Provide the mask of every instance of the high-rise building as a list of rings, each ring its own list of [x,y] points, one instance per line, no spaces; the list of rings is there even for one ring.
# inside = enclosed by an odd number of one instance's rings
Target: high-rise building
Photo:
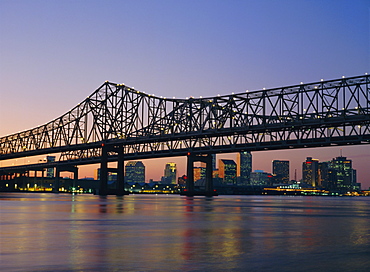
[[[332,174],[333,172],[330,166],[329,162],[319,162],[318,167],[318,184],[324,188],[327,189],[334,189],[335,187],[333,181],[333,176]]]
[[[335,187],[336,189],[341,190],[353,190],[356,185],[356,172],[352,167],[352,160],[346,158],[346,157],[341,156],[339,157],[333,158],[333,159],[330,163],[330,167],[332,168],[333,172]]]
[[[275,182],[277,183],[284,184],[288,184],[290,180],[289,173],[289,161],[277,160],[273,160],[273,173],[275,176]]]
[[[145,166],[142,161],[130,161],[126,164],[125,169],[125,181],[128,182],[139,182],[137,183],[145,182]]]
[[[216,154],[212,154],[211,157],[212,155],[212,171],[216,170]]]
[[[46,173],[47,172],[46,176],[49,178],[54,178],[55,173],[54,172],[54,168],[47,168],[47,169]],[[57,157],[54,156],[48,156],[47,155],[46,160],[48,163],[51,162],[55,162],[55,158]]]
[[[201,179],[205,179],[206,175],[206,167],[202,167],[202,166],[200,167],[194,167],[194,181],[200,180]]]
[[[238,185],[246,185],[250,184],[250,175],[252,171],[252,156],[251,152],[247,151],[243,152],[241,152],[237,154],[237,169]]]
[[[186,185],[187,176],[185,175],[182,176],[178,178],[178,183],[176,184],[184,186]]]
[[[271,173],[264,172],[263,170],[256,170],[253,172],[251,172],[251,185],[262,185],[267,186],[272,184],[272,179],[273,177]]]
[[[319,161],[315,159],[312,159],[312,157],[307,157],[305,162],[303,162],[302,167],[302,181],[314,187],[319,186],[318,182],[319,180],[318,167]]]
[[[168,163],[165,165],[164,174],[164,178],[167,182],[166,183],[176,184],[177,171],[176,164],[177,163],[170,162],[172,163]]]
[[[224,184],[228,184],[231,185],[231,184],[235,185],[236,183],[236,175],[237,169],[236,164],[234,160],[224,159],[220,159],[219,162],[219,178],[221,178],[222,179]]]
[[[107,181],[108,184],[112,184],[117,181],[117,173],[115,172],[108,172]],[[95,174],[95,178],[93,179],[97,180],[100,180],[100,173],[101,169],[99,168],[97,170],[96,168]]]

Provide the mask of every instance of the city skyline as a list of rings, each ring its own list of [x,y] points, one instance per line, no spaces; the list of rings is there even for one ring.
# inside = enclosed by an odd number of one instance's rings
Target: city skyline
[[[160,96],[184,98],[243,92],[289,85],[363,74],[370,71],[369,6],[368,1],[286,1],[278,4],[273,1],[247,1],[235,2],[231,5],[226,1],[203,1],[186,3],[163,1],[111,1],[108,5],[93,1],[58,2],[54,1],[0,1],[0,8],[0,69],[1,95],[5,100],[0,109],[0,136],[11,134],[41,125],[65,113],[89,95],[106,80],[123,83],[142,91]],[[339,155],[339,147],[325,148],[253,152],[254,160],[253,167],[271,172],[271,162],[275,159],[288,160],[301,163],[306,157],[311,156],[320,160],[329,160]],[[370,188],[370,145],[343,147],[344,156],[351,158],[358,173],[358,181]],[[152,160],[147,173],[160,178],[159,164],[163,160]],[[145,20],[122,20],[117,16],[113,16],[118,10],[128,13],[134,18],[145,18]],[[92,176],[94,166],[80,169],[80,176]],[[292,163],[290,176],[294,175],[294,169],[300,169],[300,165]],[[222,157],[235,159],[233,155],[223,154]],[[184,158],[176,158],[178,167]],[[108,36],[114,37],[114,41],[104,39]]]
[[[330,164],[338,160],[343,160],[350,161],[351,167],[355,172],[356,177],[357,176],[356,169],[352,167],[353,161],[349,158],[343,156],[343,152],[341,149],[339,155],[328,160],[321,160],[311,157],[306,157],[304,161],[301,162],[301,169],[294,169],[295,174],[298,172],[297,179],[295,179],[295,175],[289,178],[286,174],[285,170],[289,170],[291,161],[287,160],[273,160],[272,162],[271,171],[266,169],[258,168],[252,170],[249,175],[253,172],[271,175],[275,175],[274,182],[277,184],[282,183],[289,184],[293,181],[302,182],[314,186],[329,186],[329,184],[323,184],[319,180],[319,176],[310,177],[310,180],[306,180],[305,175],[305,167],[308,160],[310,167],[312,162],[316,162],[314,171],[318,171],[323,163]],[[163,169],[164,174],[158,178],[153,178],[152,176],[142,179],[147,183],[151,181],[158,182],[168,182],[167,178],[171,171],[169,171],[170,168],[175,169],[175,174],[176,182],[177,184],[177,178],[181,177],[187,173],[176,172],[178,168],[175,162],[165,162]],[[235,185],[242,185],[240,177],[240,170],[241,166],[238,162],[240,158],[238,155],[246,152],[242,152],[238,153],[235,153],[237,159],[236,163],[233,158],[219,159],[215,169],[218,175],[220,175],[220,169],[219,167],[223,160],[235,164],[235,182],[230,182]],[[200,162],[199,166],[194,166],[194,181],[205,177],[205,164]],[[144,168],[143,173],[145,177],[145,165],[143,162],[147,162],[152,160],[141,160],[139,161],[127,161],[126,163],[125,170],[130,165],[139,163]],[[282,177],[284,181],[280,181],[279,173],[287,178]],[[368,189],[365,184],[361,184],[362,189]],[[180,169],[186,166],[180,164]],[[243,169],[247,166],[248,170],[250,166],[244,165]],[[125,176],[128,176],[127,172],[125,172]],[[226,154],[218,154],[218,156]],[[168,158],[164,158],[161,160],[165,160]],[[282,166],[277,166],[282,163]],[[247,156],[251,158],[254,156]],[[275,174],[274,168],[277,172]],[[361,182],[357,180],[356,183]],[[221,175],[220,178],[224,179]],[[184,160],[183,163],[187,163]],[[289,172],[293,170],[291,168]]]

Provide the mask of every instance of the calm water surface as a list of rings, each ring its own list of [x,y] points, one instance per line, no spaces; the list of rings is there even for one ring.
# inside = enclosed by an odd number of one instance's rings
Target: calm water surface
[[[219,196],[214,198],[155,195],[132,195],[121,197],[112,196],[102,197],[91,195],[38,194],[18,193],[1,193],[0,198],[0,255],[0,271],[207,271],[370,271],[370,198],[291,197],[283,196]]]

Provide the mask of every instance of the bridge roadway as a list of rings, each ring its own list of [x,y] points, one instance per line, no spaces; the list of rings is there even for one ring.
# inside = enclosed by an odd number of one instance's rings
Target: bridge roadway
[[[47,154],[60,154],[59,162],[14,166],[0,168],[3,179],[10,174],[55,167],[58,173],[65,170],[77,173],[72,166],[97,163],[101,163],[101,178],[100,194],[107,194],[107,179],[108,171],[118,171],[118,194],[123,194],[123,161],[176,156],[188,156],[187,173],[189,177],[187,186],[189,194],[193,194],[192,166],[194,161],[200,160],[209,163],[209,154],[235,152],[331,146],[370,143],[370,80],[368,75],[355,77],[319,82],[210,98],[168,99],[155,97],[142,93],[120,84],[105,83],[88,98],[66,114],[38,128],[0,138],[0,160],[5,160]],[[212,194],[212,179],[207,171],[207,194]],[[107,167],[109,161],[118,161],[117,168],[113,169]]]

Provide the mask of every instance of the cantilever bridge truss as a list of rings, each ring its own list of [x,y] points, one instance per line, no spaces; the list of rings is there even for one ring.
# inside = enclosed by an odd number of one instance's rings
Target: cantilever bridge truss
[[[106,82],[82,102],[68,112],[44,125],[28,130],[0,138],[0,161],[44,154],[59,154],[57,162],[40,166],[36,165],[7,167],[0,168],[0,173],[15,173],[21,169],[43,169],[51,167],[66,166],[73,166],[72,170],[76,171],[75,165],[97,163],[101,163],[101,191],[105,194],[107,190],[108,161],[118,161],[117,171],[120,189],[123,190],[123,161],[128,160],[172,156],[188,156],[188,175],[192,176],[192,162],[199,160],[209,160],[209,154],[228,152],[265,150],[370,143],[370,75],[359,76],[250,92],[203,98],[180,99],[156,97],[121,84]],[[207,189],[212,190],[212,176],[208,173]],[[193,185],[189,180],[188,186],[191,190]]]
[[[44,125],[25,131],[0,138],[0,160],[52,153],[61,153],[60,161],[79,161],[80,163],[98,160],[101,156],[102,145],[120,145],[126,158],[147,158],[165,156],[182,155],[189,151],[201,153],[213,153],[246,150],[257,150],[354,144],[370,144],[370,75],[360,76],[264,90],[204,98],[177,99],[156,97],[121,84],[106,82],[82,102],[65,114]]]

